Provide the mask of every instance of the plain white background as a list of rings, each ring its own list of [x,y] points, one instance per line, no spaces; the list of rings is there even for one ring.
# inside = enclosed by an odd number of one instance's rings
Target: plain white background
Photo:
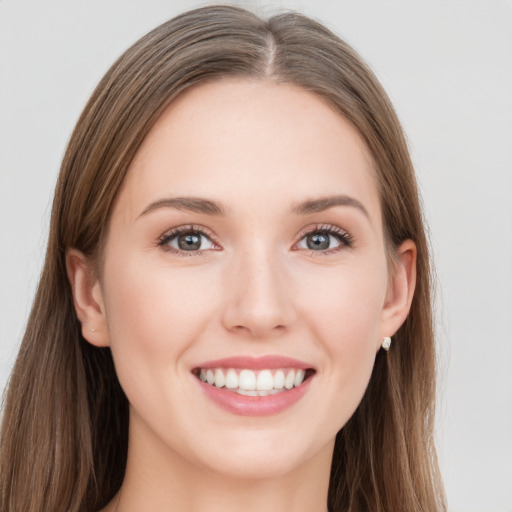
[[[407,132],[422,191],[438,275],[437,317],[440,361],[438,443],[451,512],[512,512],[512,34],[512,3],[508,1],[293,1],[237,2],[265,14],[283,8],[295,8],[322,21],[353,45],[369,62],[388,91]],[[15,357],[44,256],[52,191],[67,140],[80,112],[99,79],[122,51],[151,28],[184,10],[206,4],[194,1],[155,1],[82,0],[44,1],[13,0],[0,2],[0,389],[4,388]]]

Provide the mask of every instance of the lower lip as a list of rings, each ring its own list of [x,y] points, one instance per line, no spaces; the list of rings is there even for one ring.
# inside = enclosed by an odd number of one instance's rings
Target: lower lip
[[[211,400],[224,409],[232,413],[245,416],[266,416],[278,413],[290,407],[302,398],[309,388],[313,375],[297,387],[274,394],[265,396],[249,396],[241,395],[233,391],[229,391],[225,388],[218,388],[196,379],[204,392]]]

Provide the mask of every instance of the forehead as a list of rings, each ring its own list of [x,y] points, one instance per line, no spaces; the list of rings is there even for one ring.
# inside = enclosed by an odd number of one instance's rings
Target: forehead
[[[357,130],[328,104],[317,96],[297,86],[264,81],[250,81],[229,79],[199,85],[184,93],[168,107],[148,134],[131,164],[119,201],[130,217],[138,215],[146,203],[170,196],[192,195],[212,198],[226,203],[228,210],[246,207],[256,208],[262,202],[287,206],[296,201],[328,194],[347,194],[361,201],[378,224],[380,217],[378,194],[373,178],[371,159]]]

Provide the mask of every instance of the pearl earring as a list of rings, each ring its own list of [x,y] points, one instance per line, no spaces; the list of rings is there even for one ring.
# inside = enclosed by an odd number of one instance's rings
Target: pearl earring
[[[385,337],[381,345],[384,350],[389,351],[389,350],[391,343],[391,337]]]

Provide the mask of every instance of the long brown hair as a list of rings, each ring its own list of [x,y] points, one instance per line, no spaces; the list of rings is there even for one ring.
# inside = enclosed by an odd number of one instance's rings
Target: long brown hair
[[[46,259],[23,341],[9,384],[1,435],[1,511],[8,512],[61,510],[70,512],[98,510],[109,502],[122,484],[127,456],[128,402],[118,382],[109,348],[95,348],[82,338],[66,273],[65,251],[73,246],[97,262],[99,268],[110,212],[133,156],[160,114],[181,92],[195,84],[228,76],[293,83],[323,98],[356,127],[369,149],[380,194],[386,240],[391,253],[403,240],[412,239],[418,248],[417,284],[409,316],[396,335],[391,352],[379,352],[368,388],[355,414],[336,436],[328,499],[329,511],[413,512],[446,510],[433,439],[435,384],[435,359],[431,298],[431,271],[415,176],[400,124],[381,85],[353,49],[317,22],[297,13],[282,13],[265,20],[239,7],[210,6],[185,13],[154,29],[124,53],[101,80],[85,108],[69,141],[55,193]]]

